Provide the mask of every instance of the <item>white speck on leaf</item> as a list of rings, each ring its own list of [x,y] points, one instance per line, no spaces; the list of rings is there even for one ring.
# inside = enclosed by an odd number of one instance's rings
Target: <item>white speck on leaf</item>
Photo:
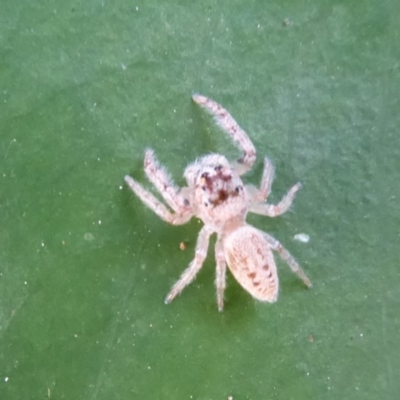
[[[310,239],[310,236],[304,233],[301,233],[294,235],[294,239],[303,243],[308,243]]]
[[[84,240],[89,241],[95,240],[94,239],[93,233],[92,235],[89,231],[88,233],[85,233],[84,236]]]

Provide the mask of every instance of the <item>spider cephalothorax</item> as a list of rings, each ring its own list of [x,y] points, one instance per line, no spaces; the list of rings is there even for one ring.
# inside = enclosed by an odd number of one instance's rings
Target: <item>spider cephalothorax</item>
[[[184,173],[188,186],[184,188],[178,188],[164,169],[157,161],[152,150],[146,150],[144,166],[146,174],[166,201],[172,212],[152,194],[130,177],[125,175],[125,180],[137,196],[162,219],[174,225],[186,223],[192,216],[202,220],[204,225],[200,231],[196,246],[195,257],[168,294],[164,302],[169,303],[193,280],[203,264],[208,249],[209,237],[214,233],[218,234],[215,248],[216,266],[216,280],[218,309],[222,312],[224,300],[226,264],[241,285],[255,298],[261,301],[272,302],[277,301],[279,284],[277,272],[272,250],[277,251],[282,258],[307,286],[311,288],[311,282],[291,255],[278,241],[269,235],[247,224],[245,220],[247,213],[251,212],[271,217],[275,217],[287,211],[302,184],[296,183],[276,206],[265,203],[270,191],[274,173],[274,168],[267,158],[264,159],[264,169],[260,187],[256,188],[250,185],[244,185],[240,177],[252,167],[256,157],[256,151],[248,136],[224,108],[212,100],[200,95],[194,95],[193,100],[213,115],[216,122],[231,138],[243,152],[243,156],[236,162],[230,163],[223,155],[213,154],[203,157],[188,166]]]

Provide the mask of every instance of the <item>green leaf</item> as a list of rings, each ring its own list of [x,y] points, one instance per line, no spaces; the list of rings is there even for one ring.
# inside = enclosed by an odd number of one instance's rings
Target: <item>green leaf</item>
[[[21,1],[0,3],[0,399],[187,399],[202,400],[319,399],[356,400],[395,399],[400,391],[400,279],[399,258],[400,194],[399,7],[397,1],[285,1],[275,2],[234,0],[186,2],[180,1]],[[304,183],[290,212],[273,220],[251,214],[249,222],[280,240],[300,263],[315,286],[310,291],[277,259],[281,283],[279,301],[273,305],[258,303],[229,275],[224,314],[216,312],[213,249],[195,282],[167,307],[162,300],[192,258],[200,224],[196,219],[181,227],[168,226],[138,200],[122,181],[128,173],[149,188],[142,170],[144,149],[150,146],[180,185],[185,165],[206,153],[219,152],[233,158],[239,154],[224,135],[190,99],[194,91],[208,96],[225,106],[254,141],[259,155],[254,170],[245,177],[247,183],[259,183],[264,155],[272,159],[277,171],[271,201],[275,202],[297,181]],[[293,240],[299,232],[311,236],[308,244]],[[178,248],[182,240],[188,244],[184,252]]]

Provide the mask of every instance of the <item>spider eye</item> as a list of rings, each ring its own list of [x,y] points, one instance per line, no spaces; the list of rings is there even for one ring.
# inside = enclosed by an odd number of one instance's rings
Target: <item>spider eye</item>
[[[204,172],[203,174],[202,172],[201,178],[207,178],[209,176],[208,172]]]
[[[236,192],[238,193],[243,189],[242,186],[237,186],[235,189]]]
[[[214,170],[216,171],[220,171],[222,168],[222,166],[220,165],[216,165],[218,166],[215,166]]]

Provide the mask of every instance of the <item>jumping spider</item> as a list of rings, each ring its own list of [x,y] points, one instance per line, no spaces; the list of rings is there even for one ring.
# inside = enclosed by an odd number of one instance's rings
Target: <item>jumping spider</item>
[[[264,168],[260,188],[249,185],[244,185],[240,176],[249,171],[256,159],[256,151],[253,143],[228,112],[221,105],[202,95],[194,94],[193,100],[211,114],[221,129],[227,133],[244,155],[236,162],[230,163],[222,154],[208,154],[186,167],[184,174],[188,187],[178,188],[164,168],[160,165],[151,149],[145,150],[144,169],[149,179],[157,189],[173,212],[142,186],[129,176],[125,176],[125,180],[134,193],[163,220],[173,225],[185,224],[193,217],[201,219],[204,224],[198,235],[194,258],[166,297],[165,303],[170,303],[187,285],[191,283],[202,266],[207,254],[210,235],[217,233],[217,240],[215,245],[217,302],[219,311],[223,311],[226,274],[226,264],[243,288],[258,300],[272,303],[276,301],[278,296],[278,279],[277,270],[272,251],[276,251],[308,288],[313,285],[293,257],[278,241],[268,234],[248,225],[245,220],[248,212],[273,217],[279,216],[288,210],[301,184],[295,184],[277,205],[272,205],[265,202],[270,192],[274,174],[274,167],[268,159],[264,158]]]

